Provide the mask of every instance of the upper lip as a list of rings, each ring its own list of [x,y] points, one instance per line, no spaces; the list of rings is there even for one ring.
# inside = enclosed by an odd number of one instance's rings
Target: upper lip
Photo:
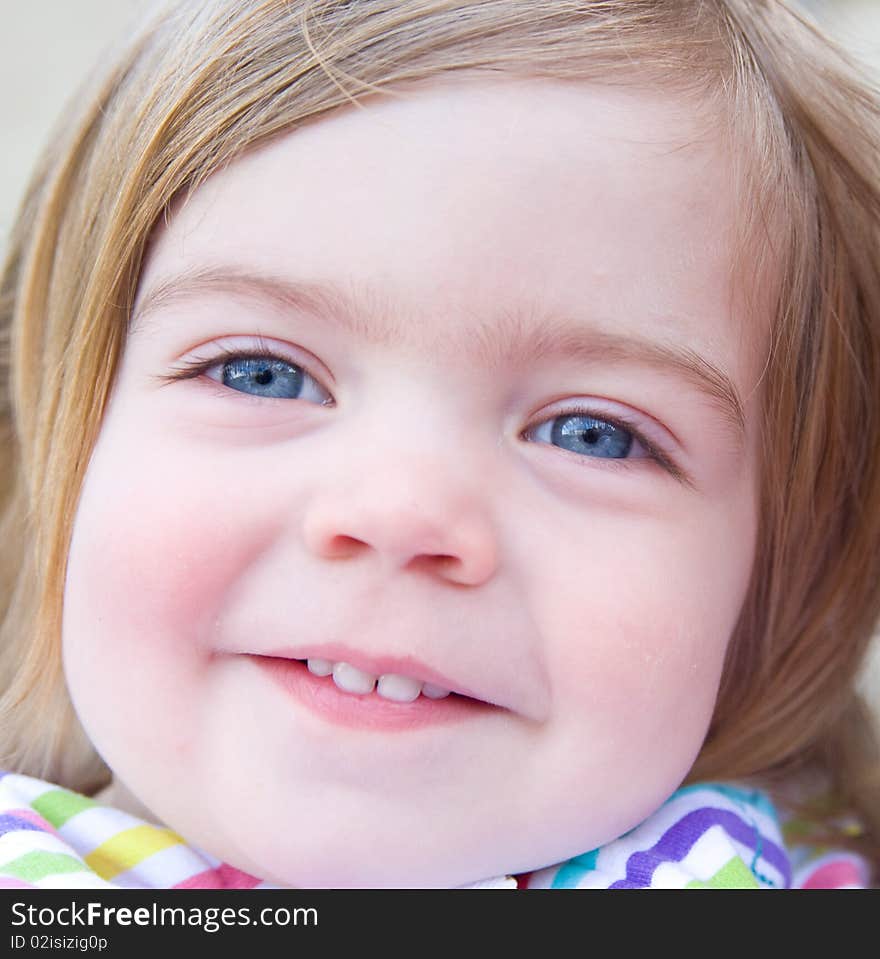
[[[318,658],[334,662],[343,662],[377,677],[386,674],[394,674],[411,678],[417,681],[430,683],[466,697],[508,709],[514,708],[488,691],[465,683],[438,670],[412,655],[374,655],[340,644],[316,644],[259,651],[250,654],[266,657],[301,660]]]

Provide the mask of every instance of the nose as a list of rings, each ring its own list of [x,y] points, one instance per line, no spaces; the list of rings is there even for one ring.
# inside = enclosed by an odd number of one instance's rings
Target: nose
[[[398,569],[425,570],[461,585],[480,585],[491,579],[497,569],[499,554],[497,535],[485,500],[480,497],[476,482],[424,462],[404,462],[398,459],[392,469],[374,470],[349,482],[329,480],[312,499],[305,513],[303,531],[306,548],[326,560],[347,560],[370,557]]]

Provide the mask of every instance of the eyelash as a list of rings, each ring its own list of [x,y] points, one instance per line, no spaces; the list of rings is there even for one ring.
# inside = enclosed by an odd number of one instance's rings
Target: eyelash
[[[584,416],[594,418],[632,435],[648,454],[646,458],[654,462],[678,479],[684,481],[684,474],[671,457],[656,444],[647,439],[633,422],[620,415],[607,415],[582,404],[575,405],[556,412],[551,416],[525,431],[521,436],[533,431],[536,427],[549,420],[571,416]],[[215,366],[220,366],[233,360],[246,359],[272,359],[297,367],[312,377],[307,367],[289,357],[284,356],[267,346],[258,348],[238,348],[234,350],[223,349],[215,356],[207,360],[185,361],[180,369],[157,378],[165,384],[196,378]],[[637,459],[602,459],[607,468],[629,470],[637,468]],[[249,394],[229,389],[221,384],[216,384],[222,388],[217,393],[238,392],[243,397],[248,398]],[[260,404],[265,397],[249,397]]]
[[[639,459],[649,459],[679,479],[684,475],[670,456],[656,444],[647,439],[636,425],[625,417],[620,415],[610,415],[585,405],[576,404],[558,411],[537,425],[554,419],[581,416],[591,418],[629,433],[645,450],[647,457],[622,459],[601,459],[604,468],[628,470],[636,469]],[[582,461],[589,458],[571,454]],[[525,433],[532,432],[536,427],[530,427]],[[570,451],[562,450],[565,454]]]
[[[206,360],[197,359],[183,362],[181,368],[167,375],[158,376],[158,380],[165,384],[196,378],[215,366],[221,366],[233,360],[248,359],[272,359],[300,369],[317,382],[320,382],[302,362],[280,353],[268,346],[261,346],[258,338],[258,346],[254,348],[237,348],[233,350],[223,348],[214,356]],[[212,381],[219,387],[217,391],[220,396],[230,392],[237,393],[244,401],[251,400],[260,404],[268,398],[253,396],[240,391],[231,390],[216,381]]]

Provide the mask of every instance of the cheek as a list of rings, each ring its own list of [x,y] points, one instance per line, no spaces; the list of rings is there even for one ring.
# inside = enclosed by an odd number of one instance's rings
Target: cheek
[[[628,628],[618,620],[615,629],[602,631],[601,635],[591,633],[579,650],[561,658],[554,669],[564,745],[563,751],[576,750],[579,743],[590,742],[596,756],[618,771],[628,766],[627,755],[641,774],[656,762],[680,779],[694,759],[710,722],[721,672],[726,645],[711,634],[697,634],[698,627],[683,629],[674,610],[656,610],[649,628]]]
[[[234,556],[216,547],[218,537],[202,492],[199,509],[187,504],[186,489],[177,481],[170,495],[165,476],[123,475],[99,461],[89,474],[77,514],[71,546],[66,589],[66,605],[73,609],[87,599],[91,602],[91,618],[106,631],[113,624],[126,623],[126,630],[117,639],[119,643],[140,643],[165,632],[167,626],[187,623],[189,635],[199,637],[209,626],[210,598],[231,573]]]
[[[150,455],[132,443],[120,442],[109,423],[91,459],[77,512],[68,559],[62,632],[65,673],[75,707],[88,733],[105,757],[114,744],[129,748],[136,739],[149,751],[162,737],[155,733],[160,726],[178,750],[186,750],[199,722],[197,689],[209,699],[210,636],[231,581],[259,547],[257,527],[232,515],[237,503],[226,483],[208,482],[193,463],[185,470],[174,456]],[[145,731],[142,716],[150,716],[151,735]]]
[[[637,763],[652,763],[657,753],[683,765],[682,775],[700,747],[711,717],[726,651],[747,587],[752,558],[751,538],[730,539],[726,514],[702,515],[697,522],[635,522],[629,528],[617,522],[605,532],[600,521],[590,526],[590,553],[572,548],[565,563],[554,565],[551,590],[543,590],[555,600],[542,603],[544,634],[555,638],[548,648],[548,667],[568,748],[580,739],[600,744],[610,765],[628,752]],[[719,541],[729,544],[723,552],[716,548]]]

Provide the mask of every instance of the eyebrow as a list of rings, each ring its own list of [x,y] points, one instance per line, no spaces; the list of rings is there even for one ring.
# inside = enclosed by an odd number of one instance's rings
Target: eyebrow
[[[478,320],[467,331],[468,341],[454,345],[491,369],[557,359],[594,364],[601,359],[612,362],[638,364],[682,378],[703,395],[721,415],[740,451],[744,448],[746,433],[744,406],[734,382],[727,373],[687,346],[602,330],[566,315],[525,319],[523,313],[508,312],[489,322]],[[130,317],[129,336],[141,330],[150,316],[174,303],[208,294],[221,294],[260,300],[284,311],[294,310],[309,313],[330,322],[370,345],[389,347],[406,341],[407,325],[399,321],[400,311],[389,310],[374,293],[358,295],[335,283],[298,280],[228,268],[201,267],[162,280],[146,291]]]

